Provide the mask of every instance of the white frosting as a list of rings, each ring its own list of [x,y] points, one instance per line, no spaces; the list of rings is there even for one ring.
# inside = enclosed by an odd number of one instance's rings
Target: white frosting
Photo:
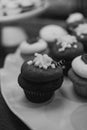
[[[84,18],[83,14],[82,14],[78,12],[76,13],[70,14],[66,21],[68,22],[66,23],[71,23],[82,20]]]
[[[58,51],[63,51],[67,48],[71,48],[72,47],[77,48],[77,45],[74,43],[77,43],[77,40],[75,36],[67,35],[65,36],[64,36],[58,39],[58,40],[57,44],[61,44],[61,48],[58,49]]]
[[[27,43],[27,41],[24,41],[21,43],[19,48],[20,48],[21,53],[26,54],[32,54],[38,52],[45,51],[43,50],[47,49],[47,44],[44,40],[40,39],[38,41],[32,44]]]
[[[62,36],[67,35],[67,31],[63,28],[61,26],[55,25],[48,25],[44,27],[40,30],[40,31],[39,33],[40,37],[47,41],[55,41],[53,40],[57,39]]]
[[[75,31],[78,36],[82,35],[83,34],[87,34],[87,24],[85,23],[83,24],[79,24],[78,27],[75,28]]]
[[[35,57],[33,61],[31,60],[27,62],[28,65],[32,65],[33,64],[37,67],[45,69],[49,68],[47,67],[55,68],[55,64],[51,62],[53,61],[52,58],[51,58],[46,54],[42,55],[37,53],[35,53]]]
[[[83,63],[85,62],[81,59],[81,56],[79,56],[75,58],[72,62],[72,67],[75,73],[81,77],[83,78],[87,78],[87,64]]]

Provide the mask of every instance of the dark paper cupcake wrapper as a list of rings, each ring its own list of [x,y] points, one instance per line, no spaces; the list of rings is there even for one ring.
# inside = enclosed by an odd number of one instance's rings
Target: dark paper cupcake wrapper
[[[85,97],[87,98],[87,86],[81,86],[77,84],[74,84],[74,89],[76,93],[80,96]]]
[[[37,92],[24,90],[25,95],[28,100],[35,103],[42,103],[47,101],[51,99],[51,98],[54,94],[54,92],[46,92],[48,93],[44,92]]]

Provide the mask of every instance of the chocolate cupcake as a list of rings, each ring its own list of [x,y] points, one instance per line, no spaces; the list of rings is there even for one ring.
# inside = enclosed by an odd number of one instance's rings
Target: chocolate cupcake
[[[49,49],[51,49],[55,42],[55,40],[62,36],[67,35],[67,31],[61,26],[52,24],[48,25],[47,25],[41,28],[39,32],[39,36],[47,42],[48,44]]]
[[[66,27],[68,31],[68,32],[72,34],[73,31],[79,24],[84,23],[85,19],[83,14],[79,12],[74,13],[70,14],[66,20]]]
[[[46,54],[42,55],[37,53],[35,53],[35,55],[32,60],[28,60],[24,62],[21,68],[21,72],[18,77],[18,82],[20,86],[24,91],[25,95],[29,101],[36,103],[40,103],[48,101],[54,94],[55,90],[59,89],[61,87],[63,80],[63,72],[61,67],[47,55]]]
[[[51,50],[51,54],[53,59],[57,61],[59,61],[61,58],[64,62],[63,63],[65,67],[64,68],[64,73],[66,76],[69,69],[70,69],[72,60],[77,56],[82,54],[83,52],[83,45],[79,42],[77,40],[75,36],[67,35],[65,36],[64,36],[58,39],[55,44]]]
[[[87,99],[87,54],[85,54],[80,56],[79,56],[75,58],[72,62],[72,68],[69,70],[68,75],[70,79],[73,83],[73,86],[75,91],[79,96],[86,97]]]
[[[77,28],[75,28],[75,31],[74,29],[73,34],[75,34],[75,35],[80,42],[82,42],[82,43],[84,47],[84,51],[87,52],[87,23],[83,23],[85,24],[79,24]]]
[[[31,60],[34,55],[34,53],[47,54],[49,53],[48,45],[47,44],[45,40],[44,42],[44,40],[40,38],[41,39],[35,38],[33,39],[31,39],[27,41],[27,40],[22,42],[19,47],[20,51],[20,53],[23,59],[26,60],[28,59],[29,60],[30,58]]]

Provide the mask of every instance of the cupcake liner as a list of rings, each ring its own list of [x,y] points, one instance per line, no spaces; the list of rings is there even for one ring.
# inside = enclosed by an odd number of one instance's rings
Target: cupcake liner
[[[54,92],[43,92],[33,91],[29,91],[24,89],[24,91],[26,98],[30,101],[34,103],[42,103],[47,101],[51,99],[54,94]]]
[[[81,86],[78,84],[74,83],[74,89],[76,93],[80,96],[85,97],[87,98],[87,86]]]
[[[87,97],[87,79],[82,78],[75,73],[72,68],[71,68],[68,73],[68,75],[73,84],[74,89],[77,95],[81,96],[82,97]]]

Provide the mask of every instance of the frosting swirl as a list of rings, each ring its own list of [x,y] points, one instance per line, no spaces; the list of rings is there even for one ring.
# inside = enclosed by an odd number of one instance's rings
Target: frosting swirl
[[[83,34],[87,34],[87,23],[83,23],[85,24],[79,24],[78,27],[75,28],[75,31],[78,36],[83,36]]]
[[[84,62],[82,58],[82,56],[79,56],[75,58],[72,62],[72,67],[75,73],[80,76],[80,77],[85,78],[87,79],[87,63]],[[86,60],[87,60],[86,58],[85,61]],[[84,55],[83,54],[83,56],[84,56]],[[86,62],[87,62],[87,61],[86,61]]]
[[[68,22],[66,23],[71,23],[79,21],[83,19],[84,18],[83,14],[82,14],[78,12],[76,13],[70,14],[66,21]]]
[[[58,39],[57,45],[60,44],[61,46],[62,47],[58,48],[58,52],[59,50],[60,52],[65,50],[67,48],[71,48],[72,47],[77,48],[77,44],[76,46],[77,40],[75,36],[67,35],[65,36],[64,36]]]
[[[23,41],[20,46],[19,48],[21,52],[21,53],[26,54],[32,54],[38,52],[44,51],[47,47],[47,43],[42,39],[37,40],[39,41],[33,43],[33,44],[28,43],[27,41]]]
[[[39,34],[40,32],[40,37],[47,41],[48,42],[52,42],[57,39],[59,38],[57,37],[63,37],[61,36],[67,35],[67,31],[62,27],[57,25],[48,25],[44,27],[40,30]]]
[[[42,55],[37,53],[35,53],[35,58],[34,59],[27,62],[28,65],[32,65],[32,64],[37,67],[45,69],[48,69],[48,67],[55,68],[56,67],[54,63],[53,64],[53,59],[51,58],[46,54]]]

